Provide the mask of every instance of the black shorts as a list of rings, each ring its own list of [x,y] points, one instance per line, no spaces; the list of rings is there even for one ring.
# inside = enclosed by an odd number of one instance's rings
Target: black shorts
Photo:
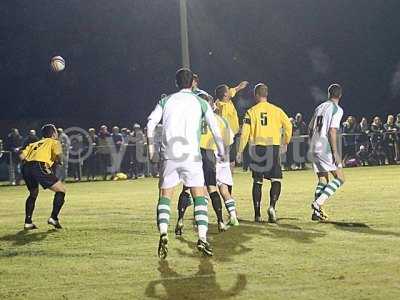
[[[265,146],[258,145],[249,147],[249,152],[251,159],[250,168],[252,171],[252,175],[253,179],[259,180],[266,179],[281,179],[282,177],[281,161],[280,156],[280,146],[276,145],[270,146]]]
[[[202,160],[203,164],[203,170],[205,182],[206,187],[207,186],[216,186],[216,160],[215,155],[213,150],[210,150],[200,149],[201,151]]]
[[[237,154],[237,144],[239,140],[239,135],[235,135],[234,137],[234,141],[232,145],[230,145],[229,152],[229,158],[231,163],[234,162],[236,162]]]
[[[60,180],[54,175],[53,170],[47,167],[45,163],[34,161],[30,161],[32,162],[27,162],[23,165],[22,170],[23,178],[25,182],[27,187],[29,190],[38,188],[39,183],[46,190]]]

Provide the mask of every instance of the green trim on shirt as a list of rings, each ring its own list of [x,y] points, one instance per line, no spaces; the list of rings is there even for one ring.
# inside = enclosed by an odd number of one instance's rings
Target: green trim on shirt
[[[167,96],[161,99],[158,104],[163,108],[165,107],[166,103],[169,99],[171,96],[170,94],[169,96]]]

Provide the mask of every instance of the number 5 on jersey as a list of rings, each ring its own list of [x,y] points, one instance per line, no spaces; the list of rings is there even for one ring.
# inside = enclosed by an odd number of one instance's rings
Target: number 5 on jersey
[[[267,126],[268,124],[267,113],[263,112],[261,114],[260,112],[261,125],[263,126]]]

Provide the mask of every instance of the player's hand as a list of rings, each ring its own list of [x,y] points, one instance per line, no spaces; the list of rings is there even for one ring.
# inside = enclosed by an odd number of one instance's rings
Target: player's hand
[[[247,87],[249,83],[248,81],[244,81],[240,82],[238,86],[238,90],[241,90]]]
[[[242,153],[239,153],[238,151],[236,158],[236,162],[239,164],[243,163],[242,162]]]
[[[341,168],[342,166],[342,161],[340,155],[337,153],[333,153],[334,162],[337,167]]]
[[[217,157],[217,162],[225,162],[227,160],[225,155],[223,155],[217,154],[216,159]]]
[[[282,144],[280,150],[281,154],[283,154],[287,153],[288,145],[286,144]]]
[[[154,161],[155,153],[155,148],[154,144],[149,144],[148,147],[148,153],[150,162],[154,162],[153,159]]]

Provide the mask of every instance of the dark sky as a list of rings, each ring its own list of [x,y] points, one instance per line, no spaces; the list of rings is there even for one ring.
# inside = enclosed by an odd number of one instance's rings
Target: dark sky
[[[0,51],[1,101],[0,120],[45,120],[56,120],[64,125],[97,126],[102,122],[130,127],[136,120],[143,123],[160,94],[174,92],[174,73],[180,65],[179,12],[178,0],[130,0],[4,1],[0,5]],[[200,75],[203,89],[212,92],[218,83],[234,84],[241,80],[249,80],[252,86],[262,80],[270,85],[271,101],[282,106],[291,114],[301,110],[309,115],[319,98],[324,96],[327,86],[333,81],[341,83],[344,88],[343,106],[346,114],[373,115],[399,112],[400,70],[400,1],[396,0],[188,0],[190,45],[192,69]],[[50,71],[49,61],[53,55],[62,55],[66,61],[66,71],[57,74]],[[242,95],[249,99],[249,90]]]

